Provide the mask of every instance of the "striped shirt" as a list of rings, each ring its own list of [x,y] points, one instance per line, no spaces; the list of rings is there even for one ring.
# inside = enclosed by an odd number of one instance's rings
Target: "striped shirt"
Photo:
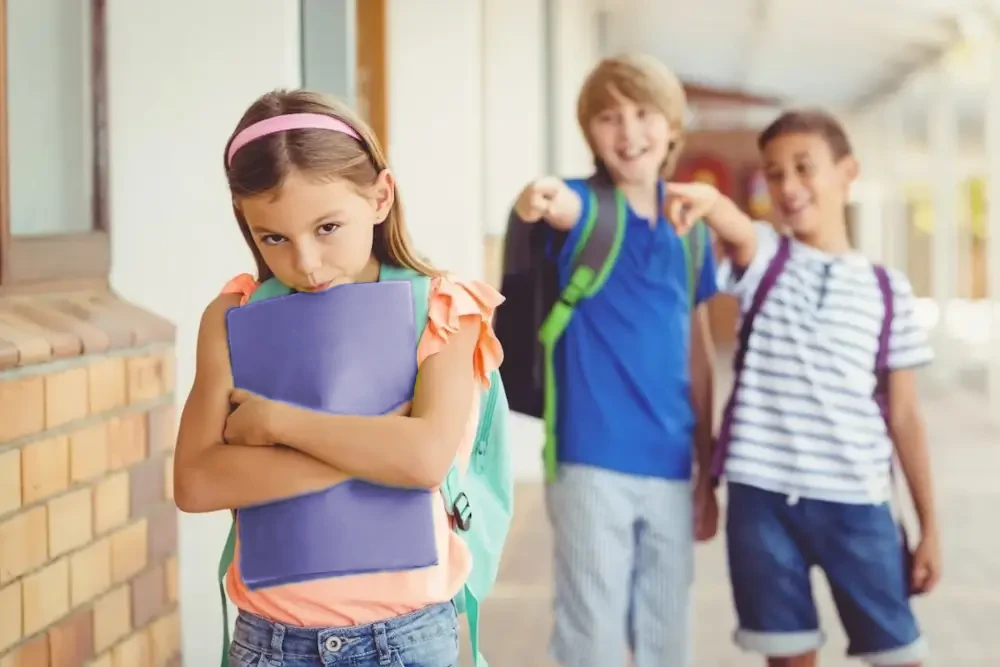
[[[890,467],[893,445],[873,394],[876,383],[874,367],[885,308],[871,262],[858,253],[832,255],[793,240],[788,260],[754,320],[743,371],[737,381],[730,445],[724,473],[729,481],[792,496],[855,504],[882,503],[891,496]],[[894,296],[894,313],[889,340],[888,365],[893,371],[930,364],[934,354],[917,319],[912,289],[904,273],[888,271]],[[757,254],[742,276],[734,274],[728,260],[720,265],[719,286],[739,300],[741,314],[745,314],[780,241],[772,226],[759,222],[756,227],[758,246]]]

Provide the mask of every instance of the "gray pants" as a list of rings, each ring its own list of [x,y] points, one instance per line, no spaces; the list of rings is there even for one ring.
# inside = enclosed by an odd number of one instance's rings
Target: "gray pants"
[[[580,465],[560,465],[557,480],[547,487],[546,500],[555,540],[555,622],[551,648],[553,658],[566,667],[618,667],[623,666],[631,643],[634,667],[685,667],[689,664],[690,592],[693,576],[693,509],[690,483],[624,474]]]

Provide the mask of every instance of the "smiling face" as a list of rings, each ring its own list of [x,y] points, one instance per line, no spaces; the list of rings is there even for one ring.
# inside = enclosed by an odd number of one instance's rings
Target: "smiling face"
[[[858,164],[850,154],[837,158],[829,141],[822,134],[810,132],[790,132],[771,137],[762,148],[765,175],[771,199],[782,219],[799,238],[819,236],[834,225],[845,225],[845,207],[848,200],[850,185],[857,175]]]
[[[378,275],[378,264],[372,254],[375,227],[384,222],[392,206],[394,189],[391,173],[387,170],[381,171],[374,185],[363,191],[345,179],[321,180],[311,178],[296,169],[287,176],[278,190],[243,198],[237,203],[246,221],[254,242],[267,266],[282,283],[298,291],[321,291],[340,284],[375,281]]]
[[[637,185],[655,183],[666,160],[672,138],[670,123],[665,115],[651,104],[636,102],[626,97],[613,85],[608,90],[612,104],[599,112],[589,121],[588,134],[596,157],[606,166],[616,183]]]

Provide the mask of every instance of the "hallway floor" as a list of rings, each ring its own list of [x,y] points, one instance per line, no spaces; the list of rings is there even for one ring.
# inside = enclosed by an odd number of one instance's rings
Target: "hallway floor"
[[[916,601],[918,614],[934,653],[929,665],[944,667],[992,667],[1000,663],[1000,524],[1000,486],[996,480],[1000,467],[1000,428],[987,418],[986,402],[978,395],[941,387],[939,382],[927,381],[922,394],[933,457],[944,553],[944,579],[932,596]],[[551,621],[551,544],[540,484],[528,482],[519,486],[515,521],[496,590],[485,606],[483,650],[492,667],[542,667],[555,664],[547,658],[547,644]],[[734,625],[722,536],[708,544],[698,547],[694,618],[694,667],[761,667],[762,661],[739,651],[729,639]],[[844,657],[846,642],[821,576],[815,577],[822,622],[829,637],[820,657],[823,667],[861,665]],[[462,664],[471,665],[466,656]]]

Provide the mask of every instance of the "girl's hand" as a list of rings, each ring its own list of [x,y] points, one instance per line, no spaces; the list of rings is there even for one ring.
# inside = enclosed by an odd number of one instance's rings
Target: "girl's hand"
[[[223,437],[227,444],[260,446],[273,444],[273,426],[275,419],[275,402],[242,389],[233,389],[230,395],[230,403],[237,407],[227,416]]]
[[[721,199],[721,193],[714,186],[703,183],[667,183],[666,188],[666,194],[664,209],[667,219],[674,227],[678,235],[686,234],[698,220],[709,218],[713,210]]]

